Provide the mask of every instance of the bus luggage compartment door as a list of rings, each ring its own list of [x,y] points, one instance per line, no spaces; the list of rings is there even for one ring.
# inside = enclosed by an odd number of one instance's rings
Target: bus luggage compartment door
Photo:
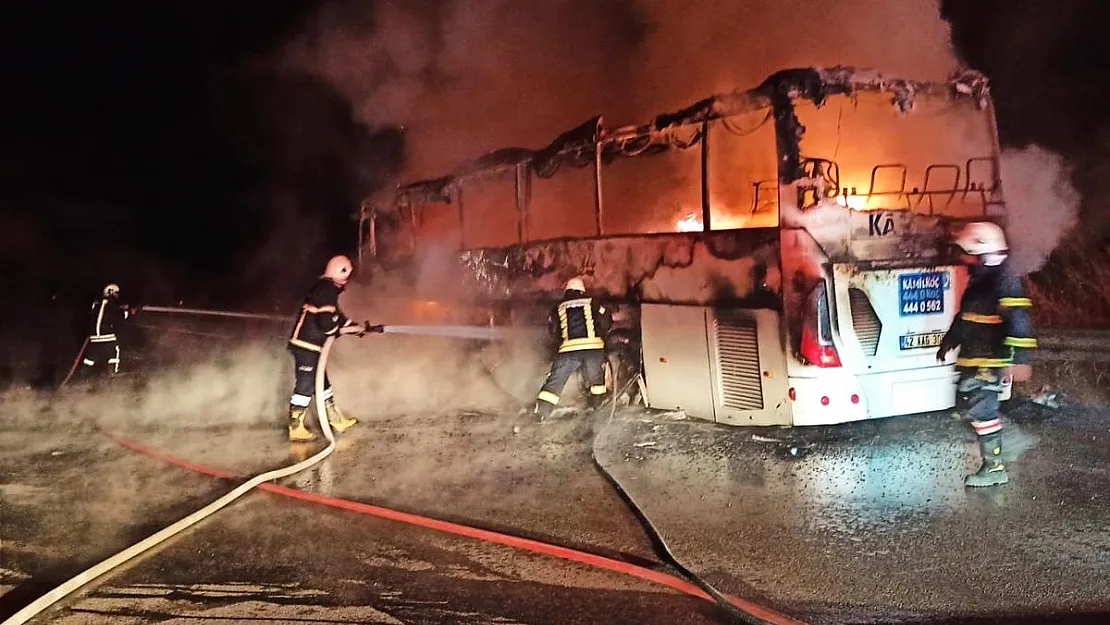
[[[772,310],[716,309],[700,306],[685,306],[661,304],[644,304],[641,308],[641,326],[645,377],[647,382],[650,407],[658,409],[683,410],[691,417],[735,425],[788,425],[790,417],[786,403],[787,387],[786,366],[778,314]]]

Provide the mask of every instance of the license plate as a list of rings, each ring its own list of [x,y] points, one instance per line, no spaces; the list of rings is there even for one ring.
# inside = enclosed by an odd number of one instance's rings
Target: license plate
[[[898,277],[899,289],[899,309],[901,317],[938,314],[944,314],[945,291],[949,286],[949,276],[947,272],[921,272],[909,274],[903,274]]]
[[[900,336],[900,349],[905,350],[925,348],[934,348],[939,347],[943,339],[944,332],[932,332],[915,334],[911,334]]]

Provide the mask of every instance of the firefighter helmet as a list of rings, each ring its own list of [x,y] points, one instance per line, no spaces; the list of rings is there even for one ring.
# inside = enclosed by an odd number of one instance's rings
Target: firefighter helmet
[[[118,284],[110,283],[104,287],[103,292],[103,297],[113,297],[118,296],[120,292],[120,288]]]
[[[336,255],[329,260],[322,277],[327,278],[340,285],[346,284],[353,270],[353,266],[351,261],[346,255]]]
[[[964,227],[956,237],[954,243],[969,255],[980,256],[987,254],[998,254],[1008,252],[1008,247],[1004,233],[1001,227],[991,222],[973,222]]]
[[[581,278],[576,277],[568,280],[565,286],[565,291],[576,291],[584,293],[586,291],[584,283]]]

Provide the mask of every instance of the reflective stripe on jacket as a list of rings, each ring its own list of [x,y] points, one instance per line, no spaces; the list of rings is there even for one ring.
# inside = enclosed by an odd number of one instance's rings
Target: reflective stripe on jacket
[[[289,345],[295,347],[319,353],[327,337],[338,333],[339,329],[352,323],[339,308],[338,301],[341,289],[330,280],[321,278],[306,295],[289,340]]]
[[[597,304],[591,297],[574,297],[560,302],[553,310],[551,316],[551,330],[558,340],[560,353],[583,350],[604,349],[604,337],[611,327],[611,316],[604,306]]]
[[[960,303],[960,310],[942,342],[942,350],[960,349],[956,365],[962,367],[976,367],[999,368],[1028,362],[1028,350],[1037,348],[1030,315],[1031,301],[1025,294],[1021,279],[1010,271],[1007,263],[994,267],[975,267]]]

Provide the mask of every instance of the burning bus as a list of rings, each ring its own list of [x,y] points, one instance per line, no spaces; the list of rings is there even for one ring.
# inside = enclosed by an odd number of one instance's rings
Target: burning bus
[[[429,290],[412,296],[446,315],[480,314],[490,324],[537,325],[566,278],[583,275],[595,295],[616,305],[623,315],[624,369],[641,375],[644,403],[650,408],[683,410],[692,417],[736,425],[805,425],[828,424],[946,409],[955,405],[954,367],[935,361],[936,349],[955,312],[966,279],[946,244],[952,230],[969,220],[1004,220],[997,132],[987,79],[972,71],[932,83],[886,77],[874,72],[839,67],[778,71],[754,89],[713,96],[639,126],[607,128],[600,116],[566,132],[540,150],[506,148],[486,155],[443,178],[415,182],[365,200],[360,215],[360,255],[393,272],[423,266]]]

